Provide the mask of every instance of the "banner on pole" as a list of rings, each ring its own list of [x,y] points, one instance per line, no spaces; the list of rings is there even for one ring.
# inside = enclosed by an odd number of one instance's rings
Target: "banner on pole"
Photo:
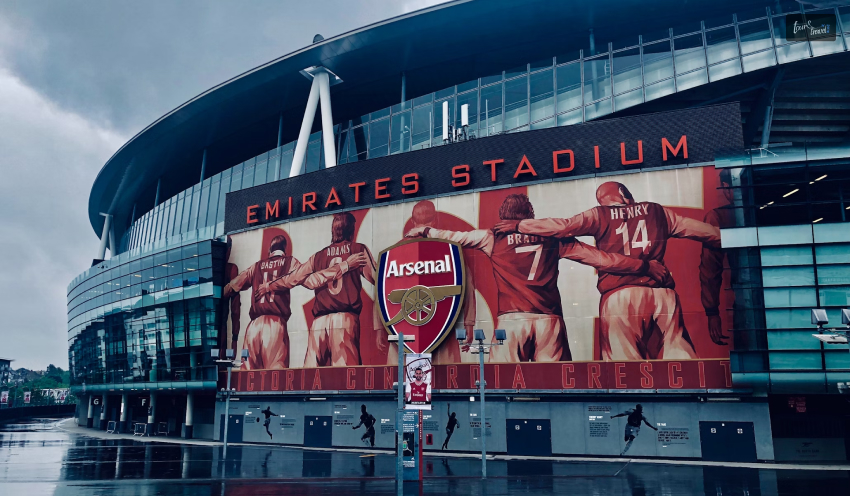
[[[0,404],[4,405],[8,405],[8,403],[9,391],[0,391]]]
[[[432,389],[431,385],[433,381],[432,355],[429,353],[423,353],[419,354],[405,354],[405,410],[431,410]]]
[[[31,392],[27,391],[28,392],[24,392],[24,402],[25,404],[29,404],[31,399]]]

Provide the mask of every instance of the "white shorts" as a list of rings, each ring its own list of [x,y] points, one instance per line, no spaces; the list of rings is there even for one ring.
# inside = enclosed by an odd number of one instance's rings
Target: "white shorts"
[[[529,361],[542,362],[571,361],[566,329],[562,316],[551,314],[511,313],[498,316],[495,328],[506,330],[506,339],[504,345],[491,347],[490,362],[525,362]]]
[[[279,315],[261,315],[249,323],[246,329],[243,348],[248,350],[248,358],[243,367],[246,370],[273,369],[289,368],[289,340],[286,323]]]
[[[360,327],[359,316],[349,312],[339,312],[320,316],[315,318],[309,332],[307,349],[303,367],[338,366],[345,366],[360,365],[359,342]]]
[[[684,318],[678,295],[672,288],[625,287],[607,294],[600,302],[600,343],[603,360],[684,359],[698,358],[685,328]]]

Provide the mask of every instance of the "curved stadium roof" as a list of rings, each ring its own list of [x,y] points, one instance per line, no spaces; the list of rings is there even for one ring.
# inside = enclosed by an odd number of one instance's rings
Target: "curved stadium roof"
[[[117,234],[123,231],[135,202],[163,177],[163,199],[198,182],[203,149],[211,149],[207,176],[276,146],[278,115],[284,115],[284,143],[296,137],[311,83],[298,71],[314,65],[325,65],[345,82],[331,88],[335,122],[399,103],[401,73],[407,77],[407,99],[541,58],[571,53],[587,47],[589,29],[593,29],[598,44],[689,22],[763,7],[774,3],[755,0],[690,0],[602,0],[594,2],[567,0],[457,0],[383,21],[315,43],[245,72],[202,93],[153,122],[120,148],[105,164],[94,181],[89,200],[89,216],[92,227],[99,236],[104,222],[100,212],[112,212]],[[244,153],[227,162],[229,154],[221,153],[223,163],[216,165],[215,145],[225,140],[249,142],[272,134],[273,138],[265,148]]]

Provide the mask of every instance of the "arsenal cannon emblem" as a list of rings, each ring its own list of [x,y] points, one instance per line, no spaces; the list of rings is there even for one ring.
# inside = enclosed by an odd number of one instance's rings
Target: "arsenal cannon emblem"
[[[454,326],[463,301],[466,280],[462,251],[459,245],[448,241],[428,239],[404,241],[381,252],[379,259],[376,302],[384,325],[389,333],[415,336],[415,341],[405,343],[407,349],[414,353],[428,353],[436,349]]]

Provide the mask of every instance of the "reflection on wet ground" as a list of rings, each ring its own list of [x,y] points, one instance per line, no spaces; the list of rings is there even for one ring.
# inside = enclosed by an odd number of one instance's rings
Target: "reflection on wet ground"
[[[253,496],[271,494],[306,495],[395,494],[395,458],[390,454],[363,455],[358,453],[314,451],[280,447],[256,446],[233,446],[229,448],[227,462],[221,462],[221,447],[140,442],[127,439],[103,440],[61,430],[54,419],[0,426],[0,493],[18,496],[55,495],[210,495]],[[688,466],[639,463],[523,461],[496,460],[488,463],[489,480],[480,482],[480,459],[426,456],[423,468],[425,483],[405,486],[405,494],[505,495],[525,494],[674,495],[759,495],[848,494],[849,471],[810,471]]]

